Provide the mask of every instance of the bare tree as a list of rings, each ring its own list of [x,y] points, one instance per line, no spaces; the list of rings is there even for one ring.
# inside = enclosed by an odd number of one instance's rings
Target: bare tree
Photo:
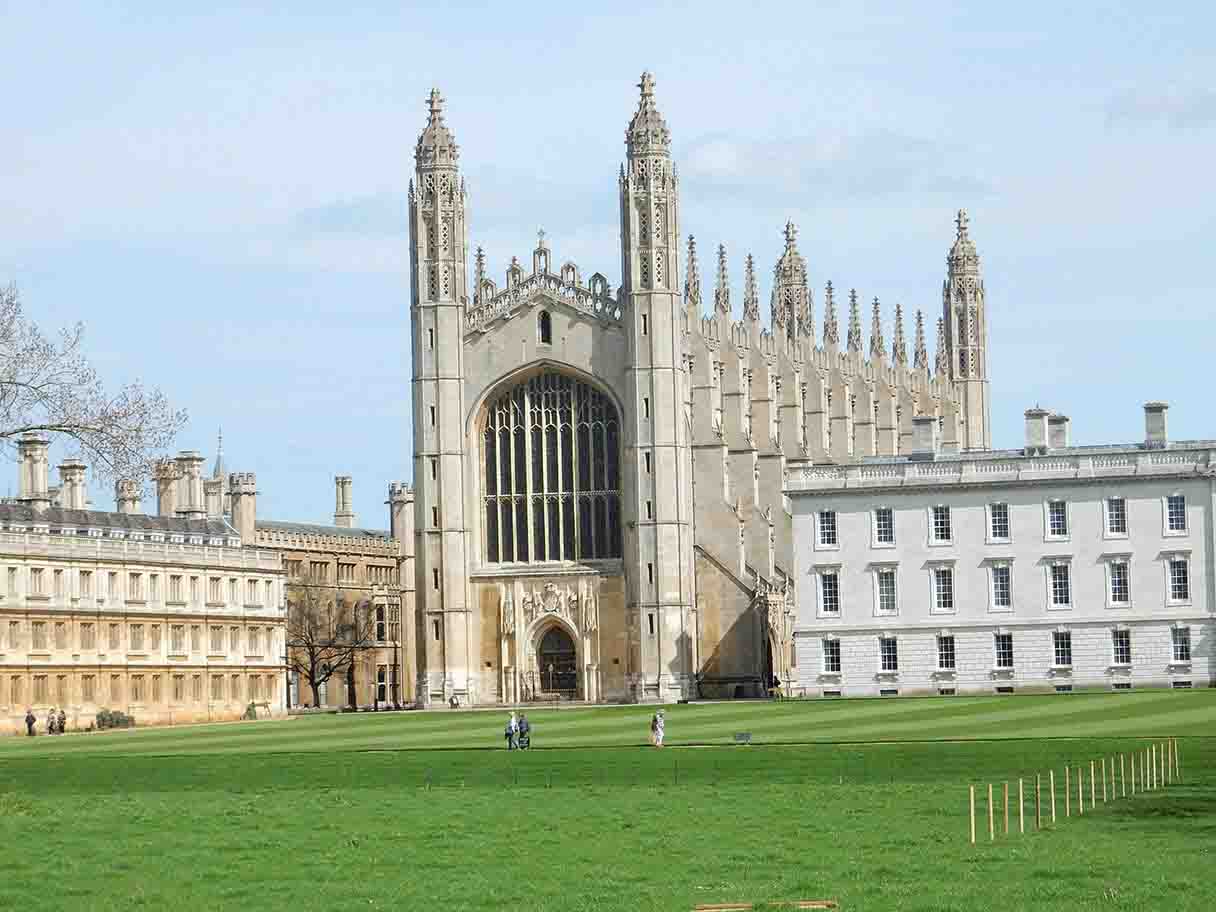
[[[347,672],[352,668],[358,653],[375,644],[375,612],[368,598],[350,598],[339,589],[305,581],[291,584],[288,589],[287,660],[289,669],[298,673],[307,680],[312,690],[314,707],[320,705],[319,688],[335,674]]]
[[[109,394],[83,353],[84,324],[80,323],[61,331],[57,340],[48,338],[24,314],[16,285],[0,287],[0,447],[11,450],[21,435],[34,430],[71,439],[80,455],[90,463],[97,477],[111,479],[146,479],[156,459],[169,445],[186,420],[185,412],[172,409],[160,389],[148,389],[136,380]]]

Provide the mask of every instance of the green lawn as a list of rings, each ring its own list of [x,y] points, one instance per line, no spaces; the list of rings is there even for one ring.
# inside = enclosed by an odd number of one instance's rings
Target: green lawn
[[[690,910],[698,902],[833,897],[846,909],[986,910],[991,909],[1210,909],[1216,896],[1216,690],[1064,696],[737,703],[668,707],[668,750],[645,747],[649,709],[637,707],[536,711],[533,752],[501,751],[503,714],[467,711],[349,716],[0,741],[0,828],[9,850],[0,854],[0,908],[332,909],[337,908]],[[967,841],[967,784],[979,785],[981,817],[986,783],[1027,777],[1029,799],[1035,773],[1130,751],[1170,735],[1179,739],[1185,783],[1064,819],[1061,793],[1057,827],[1034,834],[1031,798],[1027,833],[987,843],[984,817],[977,847]],[[752,732],[753,746],[732,745],[737,731]]]

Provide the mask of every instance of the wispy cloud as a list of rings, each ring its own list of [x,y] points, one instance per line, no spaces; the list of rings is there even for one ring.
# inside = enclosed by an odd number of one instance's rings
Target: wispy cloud
[[[732,193],[742,191],[777,194],[783,197],[813,196],[816,200],[870,200],[898,195],[965,195],[969,198],[988,194],[992,188],[970,165],[964,152],[950,149],[932,140],[886,131],[874,131],[858,135],[766,141],[748,141],[725,135],[708,136],[694,144],[682,172],[695,183],[699,191]]]
[[[1107,124],[1138,124],[1161,123],[1175,129],[1196,129],[1216,125],[1216,89],[1199,89],[1186,91],[1172,90],[1156,93],[1136,92],[1120,95],[1111,100],[1107,108]]]
[[[299,237],[331,236],[335,235],[365,237],[403,236],[407,232],[406,211],[406,200],[399,195],[385,192],[342,200],[302,210],[292,218],[293,233]]]

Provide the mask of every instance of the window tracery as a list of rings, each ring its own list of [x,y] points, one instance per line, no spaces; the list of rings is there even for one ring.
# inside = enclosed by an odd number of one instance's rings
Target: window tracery
[[[544,561],[619,558],[622,554],[619,491],[620,422],[617,410],[609,398],[586,383],[549,370],[517,384],[488,403],[482,439],[483,473],[484,555],[488,563],[520,563]]]

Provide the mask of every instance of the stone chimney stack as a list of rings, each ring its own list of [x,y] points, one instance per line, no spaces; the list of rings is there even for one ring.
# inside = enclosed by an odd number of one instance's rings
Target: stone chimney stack
[[[1036,407],[1025,411],[1025,455],[1044,455],[1047,451],[1049,438],[1048,427],[1048,418],[1049,414],[1047,410]]]
[[[175,460],[179,471],[179,484],[177,510],[177,515],[189,519],[202,519],[206,517],[206,509],[204,500],[202,467],[205,461],[203,456],[196,451],[181,451]]]
[[[133,480],[118,480],[115,485],[115,497],[118,513],[128,515],[141,513],[141,493],[139,483]]]
[[[87,509],[86,465],[81,460],[74,458],[67,458],[58,467],[60,479],[60,506],[66,509],[79,510]]]
[[[1149,449],[1164,449],[1168,443],[1167,420],[1168,403],[1160,401],[1151,401],[1144,404],[1145,424],[1145,447]]]
[[[176,515],[178,487],[180,477],[177,463],[170,459],[161,459],[156,465],[153,472],[157,496],[157,515],[164,517],[172,517]]]
[[[402,557],[412,553],[414,536],[414,514],[413,509],[414,493],[411,487],[401,482],[392,482],[389,487],[390,525],[390,535],[398,544],[398,555]]]
[[[36,431],[23,434],[18,443],[18,458],[20,466],[19,489],[19,500],[36,512],[42,512],[51,506],[51,498],[48,486],[49,462],[48,457],[49,437]]]
[[[231,473],[229,477],[229,485],[232,507],[232,524],[241,538],[243,546],[252,546],[256,539],[256,473]]]
[[[933,458],[938,451],[938,422],[935,416],[919,415],[912,418],[913,429],[911,457]]]
[[[1070,446],[1070,420],[1067,416],[1059,414],[1050,414],[1047,419],[1048,427],[1048,447],[1053,450],[1066,448]]]
[[[208,518],[222,518],[223,514],[224,495],[223,488],[223,478],[208,478],[203,480],[203,485],[206,514]]]
[[[355,523],[355,515],[353,511],[352,490],[352,476],[335,476],[335,484],[336,504],[334,518],[334,524],[339,527],[352,528]]]

